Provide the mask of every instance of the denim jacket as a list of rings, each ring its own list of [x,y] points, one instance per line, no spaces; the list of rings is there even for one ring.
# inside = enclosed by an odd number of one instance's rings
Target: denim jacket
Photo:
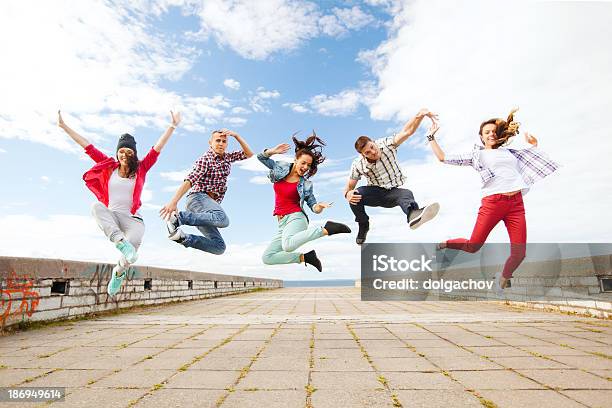
[[[284,162],[280,161],[278,162],[266,156],[265,151],[257,155],[258,160],[270,169],[268,177],[273,184],[285,178],[291,171],[293,163]],[[304,206],[304,201],[308,205],[314,213],[314,207],[317,203],[316,197],[314,196],[313,189],[313,183],[305,178],[304,177],[300,177],[297,188],[300,199],[300,207],[305,215]]]

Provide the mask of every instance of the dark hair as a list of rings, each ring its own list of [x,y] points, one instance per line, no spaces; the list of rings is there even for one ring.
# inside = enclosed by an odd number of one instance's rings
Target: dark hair
[[[134,177],[136,173],[140,164],[139,160],[135,151],[134,155],[129,157],[128,160],[128,178]]]
[[[308,178],[314,176],[318,169],[318,165],[324,162],[325,158],[322,154],[322,148],[325,144],[325,142],[317,136],[314,129],[312,133],[305,141],[300,141],[295,136],[297,133],[292,134],[292,139],[295,145],[295,158],[297,159],[303,155],[306,154],[312,157],[312,163],[308,172],[304,177]]]
[[[372,141],[373,140],[366,136],[361,136],[356,140],[355,145],[355,149],[356,149],[358,153],[360,153],[368,142]]]
[[[482,136],[482,131],[484,126],[488,124],[496,124],[496,145],[492,148],[497,148],[508,142],[509,139],[519,133],[519,127],[520,123],[514,121],[514,115],[518,110],[518,108],[513,108],[505,120],[498,118],[493,118],[488,120],[481,123],[479,130],[479,135]]]

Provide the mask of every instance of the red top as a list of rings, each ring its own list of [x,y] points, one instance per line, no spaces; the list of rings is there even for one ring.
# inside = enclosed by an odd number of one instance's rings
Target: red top
[[[297,186],[298,182],[291,183],[284,180],[282,180],[272,184],[275,192],[275,207],[273,215],[286,215],[301,211],[299,193],[298,195]]]
[[[107,206],[109,201],[108,184],[112,172],[119,167],[119,163],[114,157],[109,157],[90,144],[85,149],[85,153],[89,155],[96,163],[93,167],[84,174],[83,177],[87,187],[91,190],[100,202]],[[146,174],[155,163],[160,153],[152,148],[142,161],[140,161],[135,178],[135,183],[131,213],[135,214],[142,204],[140,198],[143,188],[145,182]]]

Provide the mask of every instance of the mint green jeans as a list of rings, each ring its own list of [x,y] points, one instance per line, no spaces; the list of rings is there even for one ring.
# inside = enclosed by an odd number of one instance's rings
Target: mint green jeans
[[[300,253],[292,252],[300,246],[308,242],[323,237],[323,227],[308,227],[308,222],[306,216],[301,211],[284,216],[279,222],[278,231],[274,236],[272,241],[265,251],[262,257],[262,261],[267,265],[281,264],[300,263]]]

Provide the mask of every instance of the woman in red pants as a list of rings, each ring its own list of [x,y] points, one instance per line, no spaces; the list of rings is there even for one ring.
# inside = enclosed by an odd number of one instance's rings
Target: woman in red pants
[[[470,239],[458,238],[439,244],[439,249],[448,248],[474,253],[480,249],[491,231],[500,221],[504,222],[510,238],[511,246],[511,253],[506,262],[502,273],[496,275],[496,290],[499,294],[507,285],[513,273],[525,257],[526,238],[527,234],[523,196],[535,181],[545,177],[557,170],[559,165],[548,158],[537,148],[537,140],[531,135],[525,132],[525,139],[532,147],[525,149],[511,149],[506,147],[507,142],[519,132],[519,123],[514,121],[515,109],[510,112],[506,120],[494,118],[481,123],[479,130],[481,144],[476,144],[472,152],[459,155],[446,155],[433,137],[439,128],[438,123],[434,121],[427,135],[432,150],[440,161],[451,165],[471,166],[479,172],[482,180],[482,202],[473,232]]]

